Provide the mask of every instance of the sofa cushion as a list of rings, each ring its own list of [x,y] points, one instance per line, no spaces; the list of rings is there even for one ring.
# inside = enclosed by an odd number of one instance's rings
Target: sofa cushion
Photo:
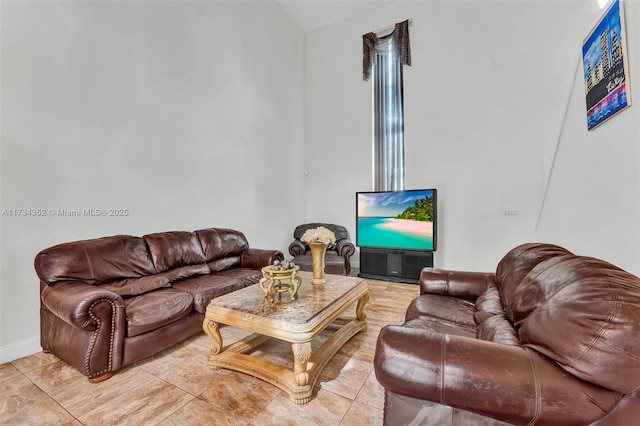
[[[176,282],[189,277],[200,275],[209,274],[209,269],[204,263],[199,265],[189,265],[173,269],[157,274],[144,277],[112,281],[107,283],[99,284],[100,287],[114,292],[122,297],[128,297],[140,295],[154,290],[166,287],[171,287],[171,283]]]
[[[477,324],[480,324],[488,318],[497,315],[504,315],[504,311],[502,305],[498,288],[493,286],[486,289],[476,300],[474,310],[474,317]]]
[[[148,246],[153,261],[158,273],[179,267],[197,264],[205,264],[206,260],[198,238],[195,233],[183,231],[173,231],[144,235],[143,237]]]
[[[414,299],[410,304],[406,312],[405,320],[408,321],[415,318],[426,316],[452,323],[473,327],[475,331],[474,309],[475,305],[472,301],[455,297],[435,294],[424,294]]]
[[[210,228],[194,231],[198,238],[203,249],[207,262],[211,262],[219,259],[238,256],[238,262],[233,265],[239,264],[239,255],[250,247],[243,233],[235,230],[223,228]],[[211,271],[216,271],[223,264],[217,265],[214,263]]]
[[[188,293],[171,288],[153,291],[139,296],[129,298],[124,300],[126,308],[127,326],[127,337],[133,337],[154,330],[177,320],[188,315],[193,309],[193,297]]]
[[[211,261],[206,264],[211,272],[215,272],[224,270],[239,266],[240,266],[241,262],[241,256],[230,256]]]
[[[140,277],[155,274],[156,270],[148,252],[146,244],[142,238],[126,235],[117,235],[106,237],[60,244],[41,251],[35,258],[35,269],[40,279],[49,283],[66,280],[79,280],[91,284],[96,284],[120,279]]]
[[[478,325],[476,332],[476,337],[482,340],[491,341],[497,343],[513,345],[521,345],[517,334],[512,324],[509,322],[504,314],[499,314],[487,318]]]
[[[462,336],[471,338],[475,338],[476,330],[475,326],[456,324],[444,321],[428,316],[414,318],[402,324],[404,327],[417,329],[419,330],[442,334]]]
[[[526,275],[538,264],[550,258],[561,255],[570,255],[572,253],[562,247],[551,244],[539,243],[527,243],[516,247],[508,252],[502,259],[497,266],[495,279],[500,291],[503,308],[508,318],[512,320],[510,309],[513,294]]]
[[[540,306],[545,304],[549,295],[553,294],[558,291],[565,285],[564,281],[566,277],[562,276],[549,277],[543,276],[544,282],[538,282],[540,275],[553,265],[575,257],[572,255],[555,256],[535,266],[520,284],[513,291],[509,300],[502,302],[508,307],[505,311],[509,320],[513,323],[516,328],[519,328],[524,320],[536,309]]]
[[[194,302],[194,309],[200,313],[205,313],[208,305],[213,298],[232,292],[257,283],[262,276],[261,273],[255,270],[242,268],[235,268],[198,277],[194,277],[179,281],[173,284],[174,288],[187,292],[193,296]]]
[[[216,274],[208,274],[210,275],[199,276],[186,279],[175,283],[173,288],[189,293],[193,298],[195,310],[200,313],[205,313],[208,305],[213,298],[247,287],[241,281]]]
[[[234,279],[240,281],[241,285],[244,287],[255,284],[262,278],[262,273],[258,270],[246,268],[233,268],[222,271],[216,273],[215,275],[219,275],[225,277],[229,279]]]
[[[161,275],[165,277],[171,282],[176,282],[180,280],[199,275],[203,275],[211,273],[206,264],[197,264],[195,265],[189,265],[176,268],[166,271],[157,275]]]
[[[554,360],[568,372],[586,381],[623,393],[630,393],[640,388],[640,339],[629,336],[640,329],[640,279],[602,260],[579,256],[564,256],[558,261],[548,260],[534,268],[519,287],[513,308],[516,313],[527,312],[517,324],[521,342]]]
[[[113,292],[122,297],[126,297],[135,296],[166,287],[170,287],[170,281],[166,276],[158,275],[150,275],[145,277],[125,279],[113,281],[106,283],[100,284],[99,287]]]

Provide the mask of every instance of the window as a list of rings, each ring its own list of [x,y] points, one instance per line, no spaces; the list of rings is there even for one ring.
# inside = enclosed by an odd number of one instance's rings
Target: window
[[[373,75],[373,174],[374,190],[405,190],[404,133],[403,74],[402,66],[406,64],[410,65],[409,40],[408,30],[409,20],[395,25],[392,34],[379,38],[374,32],[363,35],[363,68],[365,81]]]

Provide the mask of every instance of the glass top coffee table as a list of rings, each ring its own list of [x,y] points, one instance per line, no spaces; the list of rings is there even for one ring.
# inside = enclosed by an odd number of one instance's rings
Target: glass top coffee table
[[[325,285],[311,285],[311,273],[300,272],[303,282],[298,291],[297,300],[292,301],[285,295],[271,303],[265,299],[263,291],[258,284],[213,299],[206,309],[203,329],[213,340],[208,357],[208,365],[216,369],[223,368],[242,372],[256,377],[275,385],[288,393],[291,400],[300,405],[309,402],[316,379],[324,366],[348,340],[367,326],[364,308],[369,299],[368,288],[363,278],[327,275]],[[269,361],[247,354],[270,338],[276,338],[291,343],[294,363],[293,371]],[[219,324],[223,324],[254,332],[243,339],[225,347],[219,329]],[[312,339],[333,324],[338,326],[336,331],[312,353]],[[345,318],[340,316],[355,303],[355,317]]]

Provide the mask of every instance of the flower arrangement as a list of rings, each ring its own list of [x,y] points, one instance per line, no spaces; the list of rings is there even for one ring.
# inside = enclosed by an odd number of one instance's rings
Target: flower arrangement
[[[307,229],[304,233],[300,239],[302,242],[309,243],[317,243],[332,244],[336,242],[336,238],[334,233],[330,230],[325,227],[321,226],[313,229]]]

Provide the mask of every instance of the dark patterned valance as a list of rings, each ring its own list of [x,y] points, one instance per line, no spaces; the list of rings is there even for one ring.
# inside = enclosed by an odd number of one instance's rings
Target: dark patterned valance
[[[396,24],[392,33],[384,37],[380,38],[373,32],[363,35],[363,79],[366,80],[370,79],[371,70],[376,54],[376,50],[379,40],[390,38],[394,38],[394,46],[401,64],[411,66],[411,60],[409,36],[409,20],[407,20]]]

